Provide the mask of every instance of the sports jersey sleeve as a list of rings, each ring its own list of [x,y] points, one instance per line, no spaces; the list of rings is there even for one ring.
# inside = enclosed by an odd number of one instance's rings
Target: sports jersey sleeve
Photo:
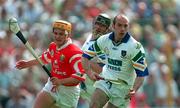
[[[84,43],[81,49],[83,50],[81,51],[83,51],[87,50],[90,45],[91,45],[93,44],[89,44],[90,40],[92,36],[93,35],[89,35],[85,42]]]
[[[51,44],[50,42],[49,48],[45,51],[43,53],[41,57],[42,60],[44,64],[47,64],[51,62],[53,55],[54,54],[55,54],[56,49],[56,45],[53,41]]]
[[[134,49],[132,52],[132,56],[133,54],[132,59],[133,67],[135,70],[138,77],[148,76],[146,75],[150,74],[148,72],[147,64],[146,61],[144,48],[142,46],[138,41],[135,46],[136,47],[132,49]]]
[[[97,55],[99,56],[104,54],[102,52],[101,48],[102,50],[101,44],[102,46],[101,41],[102,43],[102,38],[101,37],[91,45],[90,46],[87,50],[85,50],[82,56],[90,60],[91,59]]]
[[[81,59],[82,53],[75,53],[75,55],[74,53],[72,57],[71,55],[71,58],[69,60],[70,65],[75,73],[70,76],[81,81],[84,81],[85,80],[84,76],[83,78],[84,70],[81,63]]]

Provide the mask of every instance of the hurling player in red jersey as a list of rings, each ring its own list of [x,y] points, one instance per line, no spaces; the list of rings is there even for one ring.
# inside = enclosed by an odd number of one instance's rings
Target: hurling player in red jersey
[[[34,108],[76,108],[80,94],[80,90],[79,83],[84,80],[83,75],[84,71],[82,67],[81,61],[82,51],[78,47],[73,44],[70,38],[72,28],[71,23],[62,20],[58,20],[53,23],[53,28],[54,40],[55,41],[50,43],[49,47],[40,57],[44,64],[51,64],[51,73],[52,77],[48,79],[47,83],[41,91],[37,96],[35,101]],[[21,69],[30,67],[36,65],[38,65],[38,61],[35,59],[31,60],[21,60],[16,63],[16,68]]]

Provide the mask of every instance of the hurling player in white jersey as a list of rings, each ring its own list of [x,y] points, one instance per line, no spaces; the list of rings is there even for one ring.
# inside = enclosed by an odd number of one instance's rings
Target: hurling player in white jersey
[[[87,51],[90,46],[102,35],[108,33],[110,29],[109,28],[111,24],[111,19],[107,14],[103,13],[100,14],[96,17],[94,18],[93,23],[92,34],[90,35],[89,36],[83,45],[82,48],[83,51]],[[85,84],[86,84],[86,88],[85,88],[81,86],[83,88],[81,89],[85,89],[85,90],[81,90],[81,98],[83,98],[89,105],[90,99],[92,94],[95,89],[93,86],[94,83],[95,82],[90,79],[88,78],[90,77],[86,77]],[[99,55],[98,55],[91,60],[91,70],[94,72],[98,73],[102,72],[102,68],[104,65],[105,55],[103,54]]]
[[[144,49],[142,45],[132,37],[128,31],[129,25],[129,21],[128,19],[125,15],[119,14],[113,19],[112,29],[113,27],[113,32],[104,35],[98,38],[94,44],[87,49],[89,50],[83,53],[82,59],[83,69],[84,67],[86,73],[90,78],[91,79],[96,81],[94,85],[96,88],[92,96],[90,104],[90,108],[104,108],[118,108],[125,108],[128,106],[130,99],[137,91],[141,86],[144,80],[144,77],[148,75],[148,71],[146,62]],[[90,64],[90,60],[94,57],[95,54],[102,54],[100,53],[104,53],[106,57],[106,61],[105,65],[101,74],[93,73],[89,67]]]

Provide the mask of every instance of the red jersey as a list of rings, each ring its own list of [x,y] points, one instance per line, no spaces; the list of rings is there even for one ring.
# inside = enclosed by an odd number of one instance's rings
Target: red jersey
[[[43,62],[47,64],[50,63],[51,63],[51,67],[52,67],[51,71],[51,75],[60,79],[62,79],[72,77],[82,81],[86,80],[81,76],[83,76],[84,70],[81,63],[81,59],[82,53],[81,49],[76,46],[70,42],[70,39],[67,43],[60,48],[57,48],[55,43],[54,42],[50,43],[49,48],[42,54],[42,58],[41,58]]]

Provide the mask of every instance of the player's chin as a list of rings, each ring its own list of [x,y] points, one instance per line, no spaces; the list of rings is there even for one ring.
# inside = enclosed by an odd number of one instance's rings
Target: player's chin
[[[60,39],[55,39],[56,44],[57,43],[60,43],[64,40]]]
[[[59,46],[61,46],[65,43],[61,40],[55,40],[55,43]]]
[[[96,34],[101,34],[103,32],[99,30],[100,31],[96,31]]]
[[[120,36],[124,36],[126,34],[124,33],[119,33]]]

